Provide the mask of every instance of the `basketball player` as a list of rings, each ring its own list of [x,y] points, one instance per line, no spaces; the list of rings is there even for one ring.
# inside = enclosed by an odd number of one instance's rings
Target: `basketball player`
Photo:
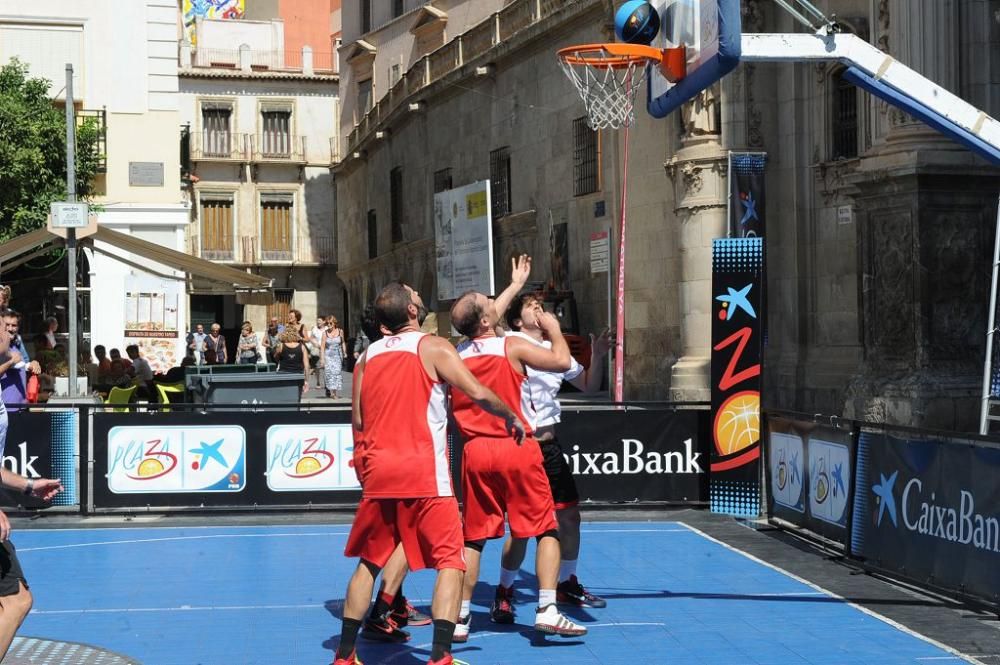
[[[357,365],[352,402],[355,443],[354,461],[364,490],[344,554],[361,558],[347,589],[341,637],[334,665],[358,665],[355,642],[372,594],[375,578],[398,545],[402,544],[410,570],[434,567],[438,572],[431,608],[434,626],[430,665],[449,665],[454,662],[450,652],[460,600],[465,561],[463,557],[461,521],[450,478],[446,435],[447,421],[446,389],[449,385],[498,418],[505,432],[519,442],[524,436],[524,425],[507,405],[474,378],[447,340],[419,332],[427,312],[417,291],[399,282],[384,287],[375,302],[376,317],[391,334],[372,344]]]
[[[514,538],[535,537],[538,541],[536,561],[539,595],[534,626],[540,633],[573,636],[586,634],[586,628],[567,619],[556,609],[556,589],[560,552],[552,496],[542,464],[542,454],[537,442],[529,436],[520,447],[506,434],[504,422],[484,411],[465,396],[455,393],[452,397],[454,419],[466,440],[463,450],[463,513],[467,568],[455,641],[467,641],[470,627],[470,603],[479,572],[481,553],[487,539],[501,538],[505,532],[505,517]],[[527,366],[547,371],[563,372],[569,369],[571,357],[555,316],[543,313],[538,318],[538,324],[552,340],[551,350],[517,337],[497,337],[495,330],[498,319],[494,300],[479,293],[469,292],[458,299],[451,310],[452,326],[470,339],[459,346],[459,355],[475,376],[509,403],[518,404],[518,417],[532,426],[534,412],[525,383]]]
[[[14,545],[9,539],[11,525],[5,514],[0,510],[0,661],[5,656],[16,632],[32,607],[33,599],[17,557]],[[0,467],[0,483],[3,487],[18,493],[49,501],[63,489],[60,481],[45,478],[33,479],[21,476],[4,467]],[[0,326],[0,364],[8,363],[11,357],[10,336],[5,327]],[[8,417],[5,405],[0,399],[0,457],[2,459],[8,425]]]
[[[556,397],[564,380],[585,393],[597,393],[601,386],[603,362],[609,348],[608,330],[596,337],[591,336],[591,363],[587,371],[573,358],[567,372],[545,372],[529,367],[527,384],[536,413],[534,438],[539,442],[555,506],[558,525],[561,556],[557,602],[599,609],[606,606],[605,600],[587,591],[577,579],[576,568],[580,545],[580,523],[579,496],[574,478],[556,436],[555,425],[560,422],[561,408]],[[499,586],[491,609],[491,618],[494,623],[508,624],[514,622],[513,585],[526,552],[527,539],[508,538],[504,545]],[[547,348],[552,347],[539,324],[539,316],[544,312],[540,298],[534,294],[524,294],[515,300],[505,317],[511,333]]]

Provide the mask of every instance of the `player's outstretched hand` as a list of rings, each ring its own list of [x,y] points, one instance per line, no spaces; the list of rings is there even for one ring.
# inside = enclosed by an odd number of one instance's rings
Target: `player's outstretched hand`
[[[516,417],[512,416],[511,418],[508,418],[506,425],[508,433],[515,441],[519,445],[522,443],[525,437],[525,425]]]
[[[531,257],[526,254],[522,254],[516,258],[512,258],[512,262],[511,283],[523,286],[527,281],[531,268]]]
[[[610,330],[606,328],[598,335],[590,334],[590,341],[593,355],[600,357],[606,356],[609,352],[611,343],[610,336]]]
[[[52,500],[58,494],[65,490],[64,489],[59,479],[54,479],[40,478],[35,480],[32,488],[31,495],[47,502]]]

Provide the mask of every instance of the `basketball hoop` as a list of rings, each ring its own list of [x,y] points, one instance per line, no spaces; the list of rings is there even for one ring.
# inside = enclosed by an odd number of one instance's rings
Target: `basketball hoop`
[[[637,93],[647,74],[648,65],[659,66],[668,80],[675,81],[683,77],[685,66],[685,51],[684,47],[662,50],[651,46],[619,43],[607,43],[571,46],[561,49],[557,54],[563,71],[573,83],[584,102],[591,129],[629,127],[635,119],[634,105]]]

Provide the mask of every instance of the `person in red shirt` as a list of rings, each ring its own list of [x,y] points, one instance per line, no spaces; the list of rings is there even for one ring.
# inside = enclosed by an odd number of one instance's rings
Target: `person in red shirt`
[[[524,436],[524,424],[492,391],[479,383],[446,340],[419,332],[427,312],[418,293],[404,283],[391,283],[382,290],[374,303],[378,320],[391,334],[371,345],[355,369],[352,406],[355,447],[354,463],[362,485],[362,496],[345,550],[347,556],[361,558],[348,586],[343,615],[342,630],[334,665],[357,665],[356,640],[371,598],[376,576],[401,542],[410,570],[434,567],[438,572],[431,608],[434,626],[430,665],[451,665],[451,648],[465,568],[461,519],[451,483],[447,445],[447,389],[449,385],[498,419],[503,432],[519,442]]]
[[[538,442],[530,436],[520,446],[507,435],[503,423],[463,395],[455,393],[452,397],[453,416],[465,440],[462,458],[463,514],[467,569],[454,641],[462,642],[469,638],[471,597],[478,577],[481,553],[487,539],[502,538],[505,534],[505,518],[513,538],[535,537],[538,541],[536,559],[539,597],[534,626],[540,633],[570,636],[582,636],[588,630],[561,614],[556,607],[556,592],[560,555],[555,509]],[[495,330],[499,319],[494,300],[480,293],[471,292],[459,297],[451,311],[452,326],[469,339],[458,347],[459,355],[475,377],[507,402],[518,405],[517,416],[534,428],[534,409],[526,383],[527,366],[542,371],[565,372],[570,368],[571,356],[557,319],[549,313],[539,313],[538,322],[553,344],[549,349],[519,337],[497,337]]]

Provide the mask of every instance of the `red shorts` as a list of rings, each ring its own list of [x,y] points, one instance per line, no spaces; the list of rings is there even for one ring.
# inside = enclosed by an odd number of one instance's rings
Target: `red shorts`
[[[511,438],[500,439],[474,438],[465,443],[462,455],[463,519],[466,542],[503,537],[505,516],[512,535],[516,538],[534,537],[557,528],[552,495],[538,442],[528,437],[519,447]]]
[[[359,557],[380,567],[384,566],[398,544],[402,543],[410,571],[424,568],[465,570],[463,534],[457,501],[454,497],[433,497],[405,499],[361,499],[345,549],[346,557]]]

